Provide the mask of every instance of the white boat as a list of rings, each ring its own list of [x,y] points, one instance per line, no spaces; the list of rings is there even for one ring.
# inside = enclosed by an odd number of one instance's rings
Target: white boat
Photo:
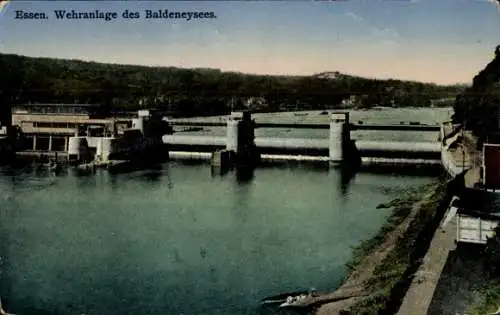
[[[14,315],[14,314],[6,312],[3,308],[2,302],[0,298],[0,315]]]
[[[293,296],[297,296],[305,294],[306,294],[310,291],[298,291],[294,292],[290,292],[284,293],[277,295],[271,296],[266,298],[261,301],[261,304],[265,305],[276,304],[282,304],[286,302],[289,297]]]
[[[307,299],[310,295],[308,294],[300,294],[302,295],[294,296],[288,296],[285,302],[281,304],[280,304],[279,308],[291,307],[298,306]]]

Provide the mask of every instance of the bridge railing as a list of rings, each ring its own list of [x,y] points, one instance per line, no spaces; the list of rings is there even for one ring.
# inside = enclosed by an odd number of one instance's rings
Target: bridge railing
[[[413,124],[349,124],[350,130],[383,130],[392,131],[390,130],[399,131],[420,131],[437,132],[441,129],[439,125]],[[318,124],[296,123],[255,123],[255,128],[278,128],[317,129],[330,129],[330,124]],[[227,122],[205,122],[173,121],[169,121],[169,125],[175,126],[209,127],[223,127],[227,126]]]

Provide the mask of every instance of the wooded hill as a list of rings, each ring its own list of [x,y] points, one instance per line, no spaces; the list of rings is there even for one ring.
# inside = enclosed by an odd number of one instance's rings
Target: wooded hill
[[[350,98],[357,101],[349,106],[367,107],[374,106],[431,106],[431,100],[453,98],[465,88],[461,86],[440,86],[433,84],[395,80],[380,80],[347,75],[336,72],[319,74],[312,76],[276,76],[254,75],[231,72],[223,72],[217,69],[186,69],[171,67],[155,67],[124,65],[45,58],[37,58],[8,54],[0,54],[0,88],[1,106],[11,103],[55,103],[100,103],[117,110],[135,110],[139,108],[155,108],[168,110],[180,116],[206,115],[227,113],[231,108],[236,109],[244,108],[249,97],[264,100],[265,105],[260,107],[260,111],[278,111],[286,108],[303,109],[322,109],[339,107],[342,100]]]
[[[500,45],[495,50],[495,56],[491,62],[481,71],[474,77],[472,86],[468,88],[462,93],[457,96],[454,108],[454,114],[453,118],[456,123],[465,123],[466,129],[473,130],[476,135],[483,139],[488,134],[498,130],[500,115]]]

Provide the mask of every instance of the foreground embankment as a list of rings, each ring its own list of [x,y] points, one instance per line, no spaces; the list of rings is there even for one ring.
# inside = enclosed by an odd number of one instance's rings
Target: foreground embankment
[[[472,297],[469,302],[467,314],[471,315],[494,314],[499,314],[500,310],[500,225],[496,230],[495,236],[489,239],[486,247],[474,256],[474,260],[467,265],[464,269],[470,270],[472,265],[473,268],[477,266],[481,267],[481,274],[477,273],[474,274],[480,281],[476,288]],[[460,280],[464,278],[461,274]]]
[[[332,296],[339,292],[349,292],[340,299],[321,299],[325,302],[315,308],[314,313],[318,315],[343,314],[393,314],[397,312],[421,260],[425,254],[454,192],[459,186],[456,180],[449,182],[442,178],[433,183],[407,192],[406,195],[380,207],[392,208],[393,211],[386,223],[375,237],[364,242],[355,249],[351,261],[347,264],[348,270],[348,276]]]

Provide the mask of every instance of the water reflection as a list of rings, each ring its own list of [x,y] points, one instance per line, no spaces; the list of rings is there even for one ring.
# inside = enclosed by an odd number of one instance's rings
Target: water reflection
[[[229,167],[211,166],[211,175],[212,177],[216,177],[220,176],[223,177],[229,173],[229,172],[233,169]]]
[[[174,188],[174,185],[171,174],[172,174],[171,169],[170,171],[170,166],[168,163],[166,167],[167,175],[166,179],[167,181],[167,186],[170,190]]]
[[[88,169],[80,168],[72,168],[74,167],[70,168],[69,173],[74,176],[77,177],[91,176],[95,175],[96,171],[94,169],[86,168]]]
[[[345,197],[347,196],[349,190],[349,186],[351,182],[354,178],[358,171],[358,168],[353,167],[350,165],[341,165],[339,169],[340,174],[339,179],[340,179],[339,186],[339,190],[342,196]]]
[[[238,183],[243,184],[244,184],[251,181],[254,177],[255,169],[252,167],[239,167],[235,169],[236,173],[236,178]]]
[[[155,182],[159,182],[161,178],[164,174],[162,170],[161,170],[155,169],[157,170],[151,170],[146,172],[141,175],[141,178],[147,181]]]
[[[107,182],[108,182],[112,191],[116,191],[118,188],[119,183],[118,182],[118,176],[120,175],[114,174],[108,174],[108,178]]]
[[[324,165],[264,166],[250,172],[235,169],[226,177],[210,178],[210,165],[185,165],[169,162],[160,169],[146,170],[125,174],[110,174],[105,170],[98,170],[91,175],[39,176],[29,170],[4,170],[0,179],[1,197],[5,204],[0,210],[0,236],[8,243],[0,242],[1,269],[0,289],[10,310],[27,315],[45,312],[56,314],[121,314],[141,311],[147,314],[286,314],[282,310],[261,309],[259,301],[265,296],[311,286],[330,289],[343,276],[343,265],[349,257],[352,246],[378,229],[386,215],[381,211],[372,211],[378,203],[387,202],[393,194],[373,188],[412,185],[414,181],[402,181],[395,177],[357,174],[356,182],[348,172],[343,179],[341,170],[332,170]],[[350,198],[339,198],[339,183]]]

